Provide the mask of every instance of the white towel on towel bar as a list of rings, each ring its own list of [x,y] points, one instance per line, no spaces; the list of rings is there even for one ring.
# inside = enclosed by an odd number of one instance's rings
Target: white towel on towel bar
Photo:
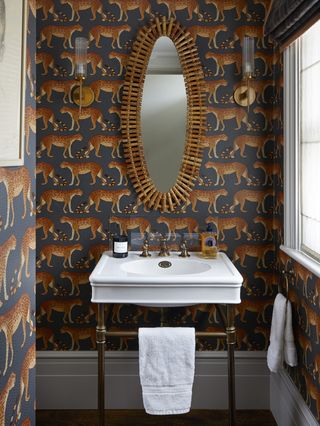
[[[291,303],[280,292],[276,297],[274,302],[270,338],[270,343],[267,354],[267,363],[271,372],[278,372],[283,366],[284,359],[288,365],[293,366],[297,365],[297,357],[292,328],[292,314]]]
[[[192,395],[192,387],[194,379],[195,359],[195,328],[183,328],[162,327],[158,328],[139,328],[139,369],[143,395],[143,401],[146,412],[150,414],[157,415],[182,414],[190,411]]]
[[[291,303],[288,299],[287,303],[286,312],[286,321],[284,335],[284,359],[287,364],[292,367],[297,365],[297,353],[296,348],[294,343],[294,339],[292,325],[292,308]]]

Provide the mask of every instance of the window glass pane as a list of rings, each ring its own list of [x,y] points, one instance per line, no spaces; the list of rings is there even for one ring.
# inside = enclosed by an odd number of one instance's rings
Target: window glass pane
[[[300,196],[301,206],[300,214],[301,230],[301,249],[310,255],[320,260],[320,107],[319,109],[320,97],[320,20],[315,25],[308,30],[301,38],[300,42],[301,52],[300,87],[300,132],[300,186],[301,192]]]
[[[301,71],[301,93],[302,97],[301,120],[301,129],[302,143],[307,142],[320,141],[320,86],[320,61],[318,63],[307,69]],[[319,36],[320,38],[320,31]]]
[[[301,46],[302,50],[301,55],[301,65],[303,69],[320,60],[320,44],[319,40],[320,26],[320,20],[310,28],[301,38]]]

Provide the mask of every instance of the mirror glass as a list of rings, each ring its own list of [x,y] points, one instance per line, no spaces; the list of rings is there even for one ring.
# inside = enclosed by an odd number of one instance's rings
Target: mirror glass
[[[177,51],[170,37],[163,36],[156,41],[150,59],[143,90],[141,120],[142,139],[144,148],[144,153],[150,176],[159,192],[168,192],[175,184],[182,161],[186,138],[187,104],[186,89]]]

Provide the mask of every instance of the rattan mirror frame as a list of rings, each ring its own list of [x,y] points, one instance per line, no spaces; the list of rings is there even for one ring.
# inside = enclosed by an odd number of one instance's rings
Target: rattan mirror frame
[[[202,159],[202,151],[206,120],[205,90],[204,77],[195,41],[188,31],[183,28],[175,19],[163,17],[160,21],[158,17],[148,25],[141,28],[133,45],[132,50],[127,66],[122,98],[121,115],[121,127],[125,158],[127,162],[129,176],[140,200],[147,208],[164,212],[175,210],[177,206],[187,204],[191,192],[198,177]],[[149,173],[145,158],[141,133],[141,107],[144,82],[150,57],[155,43],[160,36],[167,36],[173,41],[178,53],[186,85],[187,101],[187,127],[185,148],[181,165],[175,185],[167,192],[158,191]]]

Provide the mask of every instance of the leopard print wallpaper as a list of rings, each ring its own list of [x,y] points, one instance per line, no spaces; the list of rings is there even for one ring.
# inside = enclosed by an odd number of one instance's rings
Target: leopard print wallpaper
[[[292,304],[293,310],[294,335],[298,353],[298,367],[286,367],[288,372],[316,419],[320,421],[320,344],[319,340],[320,332],[320,279],[298,263],[293,260],[282,252],[279,252],[279,257],[281,268],[294,272],[294,276],[289,281],[289,298]]]
[[[95,306],[90,303],[90,288],[88,277],[103,250],[108,249],[108,234],[125,230],[139,232],[150,230],[173,233],[202,231],[209,221],[218,221],[220,246],[236,264],[244,278],[242,304],[238,306],[237,325],[237,350],[263,350],[267,348],[273,301],[278,289],[281,253],[277,250],[283,238],[283,181],[282,58],[269,42],[262,37],[262,28],[269,0],[238,0],[226,2],[221,0],[94,0],[43,0],[37,4],[37,258],[37,346],[39,350],[86,350],[95,348]],[[131,182],[127,180],[120,129],[121,89],[125,73],[126,62],[138,29],[156,15],[173,15],[189,30],[197,43],[207,85],[207,128],[202,169],[188,206],[170,215],[145,210],[137,201]],[[290,369],[290,374],[315,416],[319,419],[319,340],[319,281],[307,273],[291,284],[289,295],[293,303],[295,329],[299,358],[299,368]],[[95,93],[95,102],[80,115],[78,109],[71,101],[71,92],[74,85],[74,40],[77,35],[84,35],[90,40],[87,82]],[[241,80],[241,40],[244,33],[255,37],[255,78],[252,83],[258,97],[249,110],[236,106],[231,95]],[[110,308],[107,326],[113,330],[160,324],[159,309],[117,305]],[[214,307],[200,306],[172,309],[167,312],[167,322],[173,326],[188,324],[206,330],[217,326]],[[134,350],[138,348],[135,338],[109,339],[106,346],[111,350]],[[224,349],[224,343],[218,339],[198,339],[198,350]]]
[[[293,368],[286,366],[289,375],[316,419],[320,422],[320,355],[320,279],[314,275],[300,264],[296,262],[279,249],[279,243],[281,242],[283,233],[283,223],[282,216],[274,221],[280,220],[281,238],[276,242],[277,264],[280,271],[286,270],[295,272],[292,278],[288,280],[288,297],[292,305],[293,317],[293,328],[298,357],[298,366]],[[276,79],[276,84],[279,95],[278,102],[278,106],[282,108],[283,104],[283,77],[281,73]],[[276,137],[279,146],[283,146],[283,133],[279,132]],[[283,191],[279,186],[277,189],[277,198],[283,201]],[[280,274],[279,281],[283,289],[287,286]],[[283,176],[283,160],[280,165],[279,174]]]
[[[29,7],[26,72],[25,140],[25,166],[0,168],[0,425],[35,425],[34,407],[35,403],[35,266],[35,180],[34,176],[35,164],[35,128],[36,124],[35,107],[35,44],[36,40],[35,19],[35,9]]]
[[[277,290],[277,277],[275,259],[275,243],[281,236],[282,202],[275,189],[282,189],[282,174],[278,173],[281,164],[282,148],[275,139],[275,133],[281,133],[282,122],[277,100],[279,94],[276,89],[275,76],[281,73],[282,64],[274,54],[272,45],[261,36],[266,6],[265,1],[235,2],[224,8],[224,2],[183,0],[179,1],[100,1],[48,0],[39,3],[37,18],[37,179],[37,343],[40,350],[85,350],[94,348],[95,307],[90,304],[90,287],[88,277],[101,253],[108,245],[106,234],[118,232],[120,228],[137,232],[152,230],[163,232],[202,231],[208,221],[217,220],[220,232],[220,249],[226,252],[244,276],[243,302],[238,308],[237,325],[239,330],[237,348],[243,350],[262,350],[267,347],[273,299]],[[202,63],[208,91],[206,146],[200,175],[189,205],[171,214],[147,211],[138,203],[131,182],[126,180],[126,171],[121,140],[119,112],[126,61],[138,29],[156,15],[174,15],[194,36]],[[79,109],[71,103],[70,94],[76,83],[73,77],[75,36],[84,35],[90,40],[87,83],[95,92],[95,102],[79,116]],[[248,111],[233,103],[233,91],[241,81],[241,38],[249,32],[256,40],[256,77],[253,83],[257,93],[257,100]],[[123,305],[113,307],[108,326],[114,329],[159,324],[160,310]],[[203,329],[210,327],[215,316],[206,305],[168,310],[167,318],[170,325],[191,324]],[[132,350],[138,348],[135,339],[110,339],[107,343],[108,349]],[[216,339],[203,339],[197,343],[202,350],[223,349],[224,343]]]

